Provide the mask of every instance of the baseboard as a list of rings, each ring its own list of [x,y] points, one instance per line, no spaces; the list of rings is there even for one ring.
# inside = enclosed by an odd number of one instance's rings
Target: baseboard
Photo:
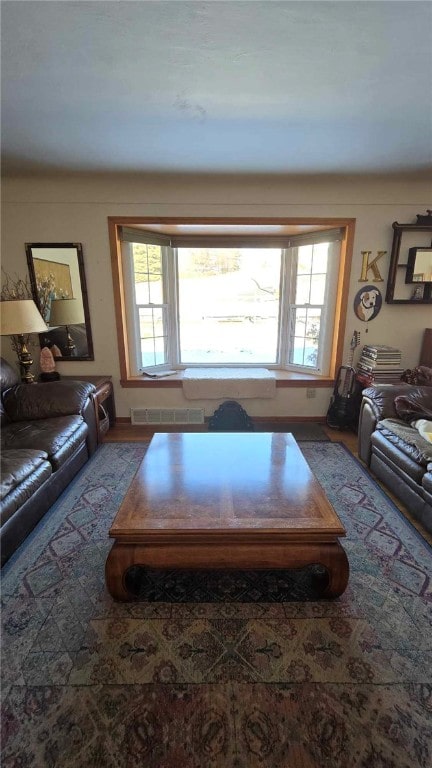
[[[316,417],[312,416],[292,416],[276,417],[270,416],[258,417],[250,416],[253,422],[259,423],[268,422],[273,422],[282,425],[282,424],[310,422],[311,423],[319,423],[326,424],[326,417],[324,416]]]
[[[326,424],[326,416],[312,417],[308,416],[276,417],[270,416],[256,417],[250,416],[251,420],[255,423],[273,422],[280,425],[292,423],[300,423],[305,422]],[[115,424],[118,425],[131,425],[131,417],[116,417]],[[205,425],[192,425],[197,428],[200,426],[204,428],[211,417],[205,417]],[[198,429],[194,429],[194,431],[198,431]],[[163,425],[164,427],[170,425]],[[188,425],[182,425],[183,427]]]

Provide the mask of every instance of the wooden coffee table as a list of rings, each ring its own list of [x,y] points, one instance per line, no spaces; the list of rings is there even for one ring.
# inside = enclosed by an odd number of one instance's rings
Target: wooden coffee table
[[[211,569],[291,569],[318,563],[325,567],[328,577],[323,580],[322,597],[336,597],[342,594],[347,586],[349,571],[347,556],[338,539],[347,533],[310,469],[292,435],[288,433],[212,433],[158,433],[154,436],[109,532],[115,541],[106,561],[106,582],[109,592],[115,599],[124,601],[135,599],[126,586],[126,572],[134,565],[152,568]]]

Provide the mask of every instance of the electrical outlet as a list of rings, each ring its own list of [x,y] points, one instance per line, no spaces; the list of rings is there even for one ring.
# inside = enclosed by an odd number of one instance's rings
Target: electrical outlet
[[[306,395],[307,399],[312,399],[316,397],[316,389],[312,388],[307,388],[306,391]]]

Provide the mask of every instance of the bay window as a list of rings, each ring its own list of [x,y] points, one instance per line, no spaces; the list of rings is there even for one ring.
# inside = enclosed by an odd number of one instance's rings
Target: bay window
[[[176,236],[132,226],[119,226],[118,231],[121,256],[120,270],[126,326],[125,333],[130,374],[137,377],[143,370],[150,371],[165,367],[172,369],[197,366],[262,366],[328,376],[330,371],[337,318],[337,286],[340,280],[342,228],[328,228],[297,235],[264,238],[247,235],[217,236]]]

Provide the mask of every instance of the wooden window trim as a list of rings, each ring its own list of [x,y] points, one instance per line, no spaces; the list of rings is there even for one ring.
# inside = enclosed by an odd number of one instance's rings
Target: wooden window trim
[[[120,383],[122,387],[166,388],[181,387],[181,371],[177,376],[164,380],[146,380],[131,375],[130,357],[128,347],[120,232],[122,226],[141,225],[156,225],[162,233],[177,225],[190,225],[203,227],[196,235],[198,240],[206,231],[206,226],[213,228],[218,225],[225,227],[230,224],[234,227],[255,226],[259,237],[259,226],[315,226],[319,229],[326,228],[341,228],[343,232],[341,242],[340,261],[336,293],[335,318],[329,376],[324,377],[314,374],[299,374],[289,371],[277,371],[276,387],[310,387],[312,381],[314,387],[331,387],[342,361],[346,324],[349,286],[355,228],[355,218],[304,217],[300,218],[287,217],[269,218],[183,217],[125,217],[109,216],[108,223],[115,308],[120,371]]]

